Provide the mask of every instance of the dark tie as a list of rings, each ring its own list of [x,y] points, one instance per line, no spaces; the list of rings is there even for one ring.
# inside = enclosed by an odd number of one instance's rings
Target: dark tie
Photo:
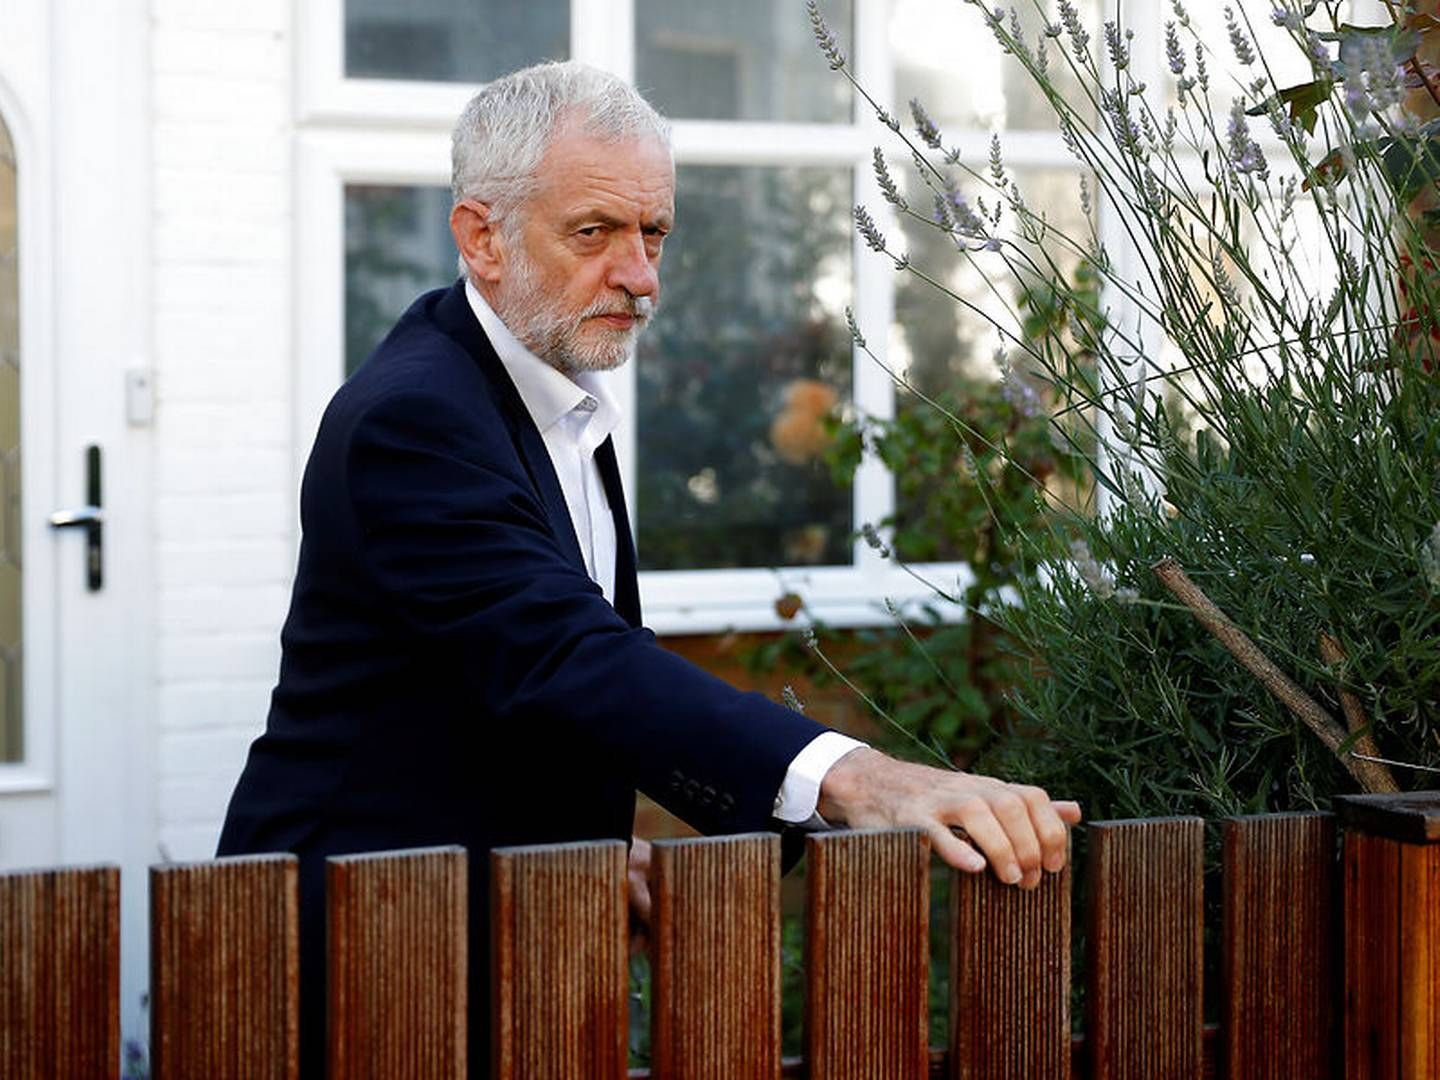
[[[595,452],[595,459],[614,520],[616,539],[616,556],[614,602],[615,609],[632,627],[639,627],[641,619],[635,551],[612,437],[607,437]]]

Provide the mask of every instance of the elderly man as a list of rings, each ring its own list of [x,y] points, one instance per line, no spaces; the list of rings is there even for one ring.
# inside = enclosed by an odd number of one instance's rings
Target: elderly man
[[[487,849],[496,846],[630,836],[637,788],[707,833],[832,824],[923,827],[946,862],[1024,886],[1063,866],[1076,805],[1053,802],[1040,790],[898,762],[756,695],[740,693],[661,648],[640,622],[635,559],[611,438],[618,410],[596,374],[624,363],[656,305],[663,242],[673,223],[674,172],[665,122],[624,82],[576,63],[531,67],[485,86],[455,127],[452,228],[465,276],[452,287],[421,296],[328,407],[307,468],[301,498],[303,541],[273,706],[231,802],[220,853],[290,850],[301,856],[303,1024],[307,1075],[318,1069],[323,1030],[323,861],[328,854],[455,843],[471,850],[472,1060],[485,1062]]]

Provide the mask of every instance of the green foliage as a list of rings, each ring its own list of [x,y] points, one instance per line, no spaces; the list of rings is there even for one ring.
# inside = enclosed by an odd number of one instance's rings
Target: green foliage
[[[1023,308],[992,319],[1022,377],[1044,384],[1044,410],[1023,425],[980,387],[924,398],[924,408],[841,436],[835,465],[850,469],[865,446],[892,467],[905,511],[893,523],[896,561],[966,558],[975,569],[968,623],[935,631],[924,643],[905,626],[867,642],[851,671],[902,727],[959,761],[980,750],[979,766],[1083,800],[1090,817],[1257,812],[1319,805],[1357,784],[1347,767],[1357,733],[1334,754],[1164,588],[1151,568],[1173,559],[1264,653],[1339,723],[1347,695],[1384,756],[1411,764],[1396,771],[1402,787],[1427,787],[1440,752],[1440,367],[1432,314],[1440,300],[1430,219],[1406,206],[1440,181],[1432,127],[1401,116],[1401,65],[1413,66],[1418,41],[1439,27],[1394,8],[1394,27],[1341,25],[1332,6],[1283,4],[1276,13],[1315,68],[1310,83],[1279,89],[1238,26],[1229,35],[1248,80],[1223,101],[1208,72],[1221,66],[1182,16],[1166,40],[1178,108],[1157,115],[1129,67],[1123,27],[1105,27],[1110,64],[1103,72],[1088,34],[1068,17],[1045,32],[1062,46],[1043,54],[1018,23],[972,0],[977,16],[1052,105],[1062,134],[1130,249],[1123,258],[1098,235],[1062,237],[1028,205],[996,142],[987,173],[970,170],[917,102],[913,139],[892,123],[938,207],[933,219],[890,197],[897,215],[940,231],[969,264],[998,254],[1011,278],[1030,283]],[[856,213],[868,243],[902,270],[946,292],[944,271],[891,248],[877,215]],[[1054,462],[1094,482],[1058,499],[1045,453],[1064,445]],[[1282,150],[1266,156],[1245,117],[1265,117]],[[1063,274],[1054,252],[1081,253],[1089,282]],[[1052,72],[1062,62],[1082,84],[1082,95],[1058,93]],[[1330,666],[1320,660],[1321,635],[1338,640],[1346,659]],[[986,667],[971,662],[980,627],[988,637]],[[1174,352],[1161,364],[1155,346],[1162,333]],[[1317,266],[1336,267],[1322,288]],[[1330,16],[1329,30],[1304,24]]]

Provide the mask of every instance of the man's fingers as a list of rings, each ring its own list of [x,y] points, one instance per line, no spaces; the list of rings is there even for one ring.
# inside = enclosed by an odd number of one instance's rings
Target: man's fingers
[[[1051,872],[1057,872],[1063,868],[1068,858],[1069,842],[1068,829],[1055,804],[1043,789],[1031,786],[1016,786],[1015,791],[1023,799],[1040,846],[1040,862],[1044,869]],[[1026,864],[1027,877],[1031,868]]]
[[[1071,800],[1061,800],[1051,803],[1063,822],[1071,826],[1079,824],[1082,819],[1082,811],[1079,803]]]
[[[941,819],[946,823],[963,827],[972,845],[979,849],[1000,880],[1008,884],[1019,884],[1023,874],[1009,835],[986,800],[979,796],[970,796],[948,806]]]
[[[944,862],[958,870],[970,873],[981,873],[986,868],[986,861],[972,846],[953,832],[950,828],[943,825],[937,825],[929,829],[933,850]]]

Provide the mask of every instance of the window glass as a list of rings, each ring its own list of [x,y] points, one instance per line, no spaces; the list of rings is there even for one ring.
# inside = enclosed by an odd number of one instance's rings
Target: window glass
[[[347,185],[345,189],[345,327],[347,376],[359,366],[415,298],[425,290],[450,284],[458,275],[455,247],[448,224],[452,200],[449,188],[435,186]]]
[[[960,131],[1055,130],[1053,110],[1015,57],[1003,54],[980,12],[972,5],[955,3],[951,0],[893,0],[889,37],[894,62],[895,102],[902,121],[910,125],[910,99],[919,99],[945,134],[947,148]],[[1060,54],[1067,45],[1066,37],[1045,40],[1050,72],[1055,88],[1072,103],[1084,100],[1076,79]],[[1031,4],[1015,5],[1025,39],[1033,49],[1041,38],[1046,20]],[[1076,0],[1075,6],[1091,36],[1090,49],[1100,48],[1098,0]]]
[[[640,565],[648,570],[851,563],[851,493],[832,484],[821,456],[826,440],[825,416],[849,396],[851,349],[842,314],[852,292],[849,215],[853,187],[850,169],[831,167],[686,166],[679,169],[675,231],[666,242],[661,309],[639,347],[637,520]]]
[[[852,94],[847,80],[830,68],[817,47],[802,5],[777,3],[772,0],[635,0],[636,86],[668,117],[691,119],[808,122],[845,122],[850,119]],[[853,61],[852,0],[823,0],[821,10]]]
[[[344,65],[346,77],[480,83],[540,60],[566,59],[570,51],[570,12],[568,0],[344,0]]]
[[[20,412],[18,246],[18,214],[15,158],[8,130],[0,120],[0,762],[17,762],[24,758],[21,671],[22,645],[21,568]]]
[[[1021,284],[1005,265],[1000,253],[980,251],[968,257],[958,253],[949,237],[908,215],[900,228],[913,265],[980,309],[968,308],[913,274],[897,275],[894,316],[888,347],[890,362],[919,391],[942,402],[982,430],[992,425],[994,417],[985,415],[973,388],[998,381],[1002,375],[997,350],[1039,397],[1035,408],[1051,408],[1043,381],[1025,378],[1024,372],[1032,366],[998,331],[996,323],[1024,341],[1027,329],[1017,314],[1029,310],[1020,293],[1023,287],[1042,283],[1033,277]],[[1013,176],[1033,214],[1042,215],[1052,228],[1082,243],[1088,234],[1079,196],[1079,174],[1073,169],[1013,169]],[[918,527],[927,508],[918,502],[907,501],[906,484],[897,485],[898,549],[903,558],[916,560],[964,558],[964,553],[942,542],[923,551],[906,547],[904,535],[935,535],[935,530]],[[1073,282],[1079,258],[1053,236],[1044,246],[1060,273]],[[927,202],[928,190],[910,169],[905,194],[917,207]],[[916,413],[931,407],[901,388],[896,395],[896,411]],[[984,185],[961,183],[961,189],[974,205],[977,196],[993,205]],[[998,233],[1013,236],[1013,216],[1007,208]],[[1039,257],[1030,260],[1038,267],[1046,263]],[[1003,434],[990,429],[990,437]]]

